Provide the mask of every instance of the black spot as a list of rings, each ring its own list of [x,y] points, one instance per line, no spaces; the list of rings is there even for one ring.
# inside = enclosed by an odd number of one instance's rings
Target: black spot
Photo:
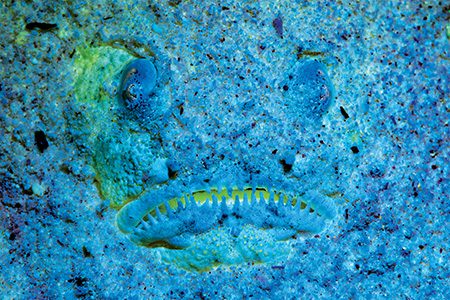
[[[384,273],[384,272],[380,270],[376,270],[370,269],[372,270],[368,270],[367,273],[368,275],[375,274],[379,276],[383,275]]]
[[[221,225],[223,225],[224,221],[228,218],[228,215],[226,214],[222,214],[221,218],[218,220],[218,224]]]
[[[83,257],[88,258],[92,258],[93,256],[87,249],[84,245],[82,248],[83,253]]]
[[[47,23],[35,22],[31,22],[27,24],[26,23],[25,29],[27,30],[31,30],[38,29],[44,31],[48,31],[57,28],[57,24]]]
[[[281,162],[280,163],[283,167],[284,174],[285,173],[287,173],[291,171],[293,166],[293,164],[289,164],[283,159],[279,161]]]
[[[179,0],[169,0],[168,2],[169,6],[174,7],[176,7],[183,1]]]
[[[170,179],[175,179],[177,177],[178,173],[169,167],[168,168],[168,175]]]
[[[16,234],[15,233],[11,233],[9,237],[9,240],[14,241],[16,238]]]
[[[348,119],[349,117],[349,115],[348,114],[342,106],[340,106],[340,111],[341,113],[344,117],[344,119]]]
[[[283,88],[284,91],[288,91],[289,89],[290,88],[286,85],[284,85]]]
[[[47,149],[49,145],[45,134],[44,132],[39,130],[40,131],[35,131],[34,136],[35,134],[35,143],[39,151],[42,153]]]
[[[234,212],[233,211],[232,216],[235,217],[236,219],[240,219],[243,217],[238,214]]]
[[[88,281],[87,278],[82,277],[78,276],[75,277],[68,280],[69,283],[75,283],[73,284],[79,287],[84,286],[87,281]]]
[[[396,265],[396,263],[394,262],[390,263],[386,263],[386,268],[391,271],[395,271]]]
[[[411,252],[410,250],[401,249],[400,251],[400,255],[403,257],[407,257],[410,256]]]
[[[202,291],[198,291],[194,294],[194,298],[197,299],[198,299],[202,300],[207,299],[207,298],[203,292]]]
[[[358,147],[354,146],[352,146],[351,149],[354,154],[360,153],[359,152],[359,151]]]
[[[272,24],[278,36],[282,39],[283,39],[283,22],[281,18],[279,17],[278,17],[273,20]]]

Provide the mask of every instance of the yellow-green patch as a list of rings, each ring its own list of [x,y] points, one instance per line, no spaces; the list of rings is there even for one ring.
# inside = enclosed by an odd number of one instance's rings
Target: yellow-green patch
[[[75,95],[78,101],[83,102],[100,102],[110,100],[104,89],[104,86],[110,84],[114,81],[117,80],[123,67],[135,57],[123,50],[107,46],[99,46],[101,47],[89,48],[85,48],[77,49],[74,63],[75,81]]]

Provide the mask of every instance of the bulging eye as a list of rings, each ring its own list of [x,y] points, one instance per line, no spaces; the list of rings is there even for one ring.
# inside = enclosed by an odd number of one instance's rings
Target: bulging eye
[[[158,74],[155,66],[149,59],[136,59],[127,65],[124,70],[119,91],[119,96],[124,106],[131,111],[139,115],[146,114],[158,111],[158,106],[156,97],[154,97],[154,92],[158,79]]]
[[[305,120],[319,121],[327,111],[331,103],[333,95],[333,86],[327,74],[325,66],[317,60],[305,60],[297,63],[294,67],[288,79],[283,86],[283,91],[286,101],[286,105],[290,113],[294,114],[298,118]]]

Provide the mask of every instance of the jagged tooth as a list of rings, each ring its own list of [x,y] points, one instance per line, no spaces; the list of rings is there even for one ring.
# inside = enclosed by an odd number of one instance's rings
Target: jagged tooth
[[[249,201],[248,197],[246,193],[244,193],[243,202],[243,206],[244,208],[248,208],[249,206]]]
[[[157,223],[156,219],[150,214],[147,215],[148,219],[152,225],[156,225]]]
[[[146,230],[148,230],[150,227],[150,225],[146,222],[143,220],[141,222],[141,229]]]
[[[221,209],[223,213],[228,212],[227,199],[227,197],[223,196],[222,195]]]
[[[260,195],[259,200],[260,198],[260,204],[267,204],[267,202],[265,198],[264,199],[264,194],[262,191],[258,194]]]
[[[279,209],[283,209],[284,207],[284,205],[282,201],[278,201],[277,206]]]
[[[173,212],[172,209],[169,204],[168,201],[165,201],[164,204],[166,208],[167,214],[167,215],[169,218],[173,216]]]
[[[275,197],[273,189],[272,191],[271,189],[269,198],[268,203],[269,205],[274,204],[275,204]]]
[[[300,210],[301,208],[301,204],[302,202],[300,198],[299,197],[295,197],[297,200],[295,207],[296,210]]]
[[[158,205],[155,209],[157,219],[159,220],[163,220],[161,219],[163,218],[161,213],[158,207]]]
[[[300,205],[301,201],[299,198],[293,197],[292,199],[293,203],[296,198],[296,202],[293,208],[296,210],[299,210],[300,209]]]
[[[213,194],[212,197],[212,206],[213,208],[217,208],[218,206],[218,200],[217,196]]]
[[[185,208],[185,206],[182,201],[181,198],[177,198],[177,211],[179,211]]]
[[[256,191],[252,190],[251,197],[251,204],[256,205],[257,203],[256,195]]]
[[[197,206],[197,204],[193,195],[192,194],[189,198],[189,204],[195,207]]]
[[[226,188],[229,199],[230,198],[232,197],[233,189],[231,186],[227,186]]]
[[[240,203],[240,199],[238,195],[237,196],[236,194],[234,203],[233,208],[233,210],[236,211],[239,209]]]
[[[202,203],[201,207],[206,207],[204,206],[209,207],[210,207],[211,199],[209,198],[207,198],[203,204]]]
[[[275,192],[275,193],[274,197],[278,197],[278,199],[276,203],[275,201],[275,205],[279,207],[284,207],[283,196],[281,192]]]

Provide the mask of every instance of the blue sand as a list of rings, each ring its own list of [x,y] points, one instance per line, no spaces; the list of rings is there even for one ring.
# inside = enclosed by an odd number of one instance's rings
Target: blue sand
[[[149,1],[145,0],[99,1],[3,1],[0,5],[0,61],[0,297],[4,299],[450,299],[449,281],[450,147],[449,135],[450,13],[447,1],[233,1]],[[41,152],[33,134],[43,131],[50,146]],[[53,30],[27,30],[33,23]],[[130,72],[130,60],[138,72]]]

